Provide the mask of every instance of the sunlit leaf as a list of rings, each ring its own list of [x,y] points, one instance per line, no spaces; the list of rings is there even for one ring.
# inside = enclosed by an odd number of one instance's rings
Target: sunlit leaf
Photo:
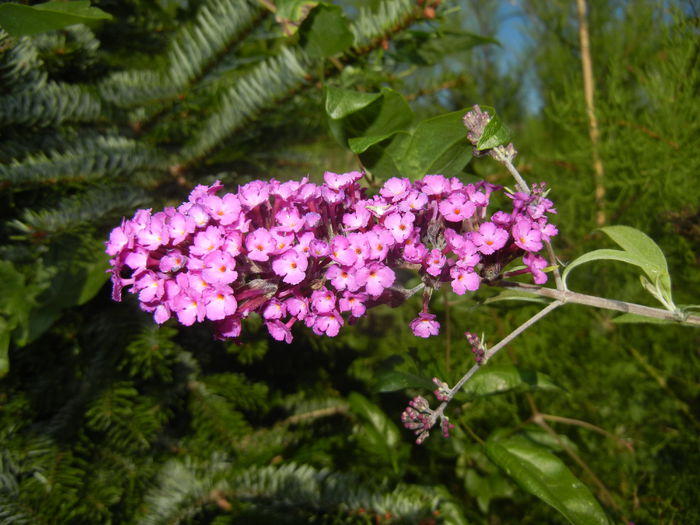
[[[483,110],[487,110],[491,117],[490,121],[486,126],[476,146],[477,150],[481,151],[494,148],[501,145],[508,143],[510,139],[510,132],[507,127],[503,124],[500,118],[495,111],[490,108],[481,107]]]

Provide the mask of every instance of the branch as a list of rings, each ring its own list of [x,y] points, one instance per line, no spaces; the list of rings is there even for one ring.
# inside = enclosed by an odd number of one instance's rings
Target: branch
[[[566,290],[560,290],[523,283],[507,281],[498,281],[491,284],[499,287],[519,289],[537,295],[553,299],[564,304],[568,303],[581,304],[594,307],[639,315],[646,317],[668,321],[678,322],[688,325],[700,326],[700,316],[683,314],[679,312],[674,312],[659,308],[650,307],[633,303],[589,295]]]

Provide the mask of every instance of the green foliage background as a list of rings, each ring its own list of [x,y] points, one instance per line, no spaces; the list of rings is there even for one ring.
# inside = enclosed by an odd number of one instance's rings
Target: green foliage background
[[[214,342],[208,327],[155,326],[130,295],[120,304],[111,301],[103,244],[109,230],[140,207],[158,208],[180,202],[194,185],[221,180],[230,188],[257,178],[289,179],[369,167],[376,183],[409,165],[384,162],[401,145],[393,132],[356,154],[337,143],[325,112],[325,94],[334,89],[379,94],[411,109],[410,124],[433,130],[434,118],[478,103],[495,107],[512,129],[520,169],[529,181],[548,181],[559,212],[558,255],[564,262],[608,242],[595,230],[591,146],[583,96],[575,5],[571,2],[523,1],[533,45],[521,62],[506,71],[498,65],[499,2],[444,2],[437,6],[405,0],[345,1],[314,7],[305,2],[279,2],[276,17],[266,2],[213,0],[93,1],[114,19],[25,37],[0,33],[0,360],[0,523],[565,523],[564,517],[520,488],[490,460],[482,443],[519,438],[559,458],[588,486],[614,523],[700,523],[695,494],[700,483],[698,331],[683,327],[614,323],[612,314],[571,305],[555,312],[514,342],[493,364],[540,371],[561,389],[527,383],[493,396],[459,396],[448,411],[457,428],[449,441],[434,435],[419,448],[399,425],[399,414],[418,389],[386,391],[392,371],[455,382],[472,363],[462,332],[483,332],[492,345],[537,311],[537,304],[489,301],[489,289],[465,300],[442,292],[432,301],[444,329],[438,339],[418,340],[405,328],[420,307],[416,299],[397,309],[382,307],[335,339],[317,338],[300,329],[292,346],[271,341],[258,319],[246,323],[242,344]],[[696,4],[592,0],[589,10],[609,223],[631,225],[646,231],[667,253],[677,304],[698,302],[700,238],[698,213],[700,45]],[[575,271],[569,284],[576,290],[650,305],[634,271],[606,262]],[[511,185],[507,172],[491,160],[467,158],[443,167],[464,177]],[[532,75],[544,105],[540,112],[529,109],[524,75]]]

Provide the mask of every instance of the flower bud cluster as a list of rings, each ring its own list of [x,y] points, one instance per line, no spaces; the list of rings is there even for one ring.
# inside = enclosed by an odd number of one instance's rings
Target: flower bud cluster
[[[420,445],[429,437],[429,433],[439,418],[441,433],[444,438],[449,438],[449,431],[454,428],[454,424],[450,423],[449,418],[443,414],[441,409],[433,410],[431,409],[427,400],[421,396],[417,396],[411,400],[401,416],[401,420],[405,428],[413,431],[417,435],[416,444]],[[449,391],[448,385],[436,378],[432,380],[440,387],[440,391]],[[445,401],[449,398],[441,395],[436,390],[435,394],[438,400]]]
[[[469,332],[465,332],[465,336],[468,342],[471,347],[471,350],[477,364],[480,365],[484,364],[485,352],[485,347],[482,340],[474,333]]]
[[[527,268],[518,272],[531,272],[536,283],[544,283],[546,262],[538,253],[557,229],[547,221],[547,214],[556,213],[541,186],[534,186],[531,194],[511,194],[512,210],[488,213],[491,194],[502,189],[486,182],[468,184],[439,175],[428,175],[414,182],[403,178],[389,178],[376,196],[367,196],[359,182],[362,172],[337,173],[326,172],[321,186],[307,181],[254,181],[240,187],[237,192],[218,195],[223,185],[197,186],[183,204],[157,212],[141,210],[112,231],[105,248],[111,259],[114,300],[120,300],[123,288],[138,296],[142,309],[152,313],[157,324],[174,317],[184,325],[210,320],[218,338],[237,338],[241,333],[241,321],[254,312],[262,317],[272,338],[292,342],[292,325],[302,323],[319,335],[335,336],[346,322],[355,323],[370,307],[380,304],[398,305],[407,295],[395,287],[397,268],[412,268],[419,273],[428,291],[448,282],[457,295],[478,289],[482,281],[498,278],[506,264],[521,256]],[[421,314],[409,324],[415,336],[426,337],[439,333],[439,322],[428,311],[428,293]]]

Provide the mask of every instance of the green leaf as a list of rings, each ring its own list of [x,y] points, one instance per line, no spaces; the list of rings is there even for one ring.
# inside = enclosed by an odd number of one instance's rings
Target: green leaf
[[[396,132],[392,132],[386,134],[375,136],[365,136],[356,138],[352,138],[348,139],[348,144],[349,148],[352,152],[357,154],[365,152],[368,148],[385,140],[394,136]]]
[[[599,228],[606,234],[637,262],[634,263],[644,271],[652,285],[658,289],[661,302],[666,301],[669,305],[673,305],[671,293],[671,281],[665,256],[657,244],[649,237],[639,230],[626,226],[619,225]]]
[[[320,3],[312,0],[276,0],[275,5],[276,9],[275,14],[275,20],[281,25],[283,34],[287,36],[292,36],[298,31],[300,26],[309,14],[312,9]]]
[[[562,274],[562,279],[565,283],[570,272],[575,268],[586,263],[597,260],[611,260],[623,262],[634,265],[637,265],[636,259],[628,254],[628,253],[621,250],[607,249],[599,249],[584,254],[568,264]]]
[[[382,93],[365,93],[356,91],[337,88],[328,86],[326,90],[325,110],[329,117],[336,120],[344,118],[366,107],[382,96]]]
[[[395,370],[391,370],[380,374],[377,381],[377,391],[382,392],[390,392],[410,388],[421,388],[431,390],[435,388],[434,383],[428,378],[405,372]]]
[[[326,110],[331,120],[331,130],[337,140],[345,147],[349,147],[349,139],[356,138],[369,138],[369,142],[376,143],[384,140],[393,133],[407,129],[413,121],[414,116],[410,107],[403,97],[397,92],[387,88],[376,94],[359,93],[355,91],[329,88],[326,95]],[[353,143],[356,147],[361,149],[363,144]]]
[[[491,500],[499,498],[511,498],[514,492],[514,488],[510,482],[500,474],[488,474],[485,476],[480,476],[475,469],[467,469],[464,479],[466,488],[470,495],[476,498],[478,506],[482,513],[487,513]]]
[[[387,447],[396,447],[400,442],[400,433],[396,425],[386,415],[382,410],[359,393],[354,392],[349,395],[349,403],[354,413],[369,424],[371,429],[380,437]]]
[[[413,179],[418,178],[426,174],[439,173],[450,177],[461,171],[471,158],[471,152],[463,122],[463,118],[467,109],[441,115],[421,121],[415,128],[412,134],[412,138],[406,155],[398,159],[403,176]]]
[[[320,58],[327,58],[344,52],[352,46],[354,38],[342,8],[329,4],[323,3],[318,5],[311,11],[302,24],[299,30],[301,38],[301,46],[310,56]]]
[[[498,441],[489,439],[485,446],[486,455],[508,475],[517,482],[522,489],[537,497],[557,510],[573,525],[608,525],[610,521],[598,502],[588,488],[576,478],[561,460],[547,449],[533,444],[524,439],[515,437]]]
[[[13,36],[31,35],[63,28],[67,26],[112,18],[109,14],[96,7],[90,7],[90,0],[78,0],[69,2],[57,1],[52,1],[32,6],[28,6],[11,2],[0,4],[0,26]]]
[[[398,463],[399,455],[406,449],[402,446],[400,431],[390,418],[377,406],[360,394],[354,392],[349,395],[348,400],[352,411],[364,422],[362,436],[370,450],[374,451],[381,456],[391,465],[396,473],[398,470]]]
[[[0,318],[4,318],[0,341],[9,348],[10,334],[14,331],[15,340],[21,343],[27,338],[30,324],[30,312],[35,303],[36,297],[40,290],[38,286],[27,283],[24,274],[17,270],[11,261],[0,261],[0,283],[2,283],[2,293],[0,293]]]
[[[504,290],[496,295],[488,298],[483,301],[484,304],[490,304],[498,302],[509,301],[509,302],[516,301],[532,303],[548,304],[550,300],[525,291],[517,290]]]
[[[431,65],[443,61],[445,57],[453,54],[470,50],[480,45],[499,44],[498,40],[466,32],[452,32],[446,31],[439,34],[432,31],[406,31],[405,35],[396,38],[396,54],[398,59],[420,65]]]
[[[674,309],[671,291],[671,281],[665,256],[656,243],[642,232],[627,226],[611,226],[600,229],[614,241],[623,248],[623,250],[601,249],[587,253],[574,260],[567,266],[562,275],[565,284],[570,271],[581,264],[597,260],[613,260],[627,263],[639,267],[645,273],[647,278],[642,277],[642,285],[667,308]]]
[[[464,387],[461,392],[472,397],[480,397],[500,394],[516,390],[533,391],[531,390],[559,391],[563,389],[555,384],[550,377],[545,374],[511,365],[490,365],[479,370]]]
[[[672,321],[663,319],[653,318],[636,314],[630,313],[624,313],[612,319],[612,323],[623,324],[634,324],[638,323],[657,324],[677,324],[676,321]]]
[[[509,142],[510,138],[510,132],[505,126],[493,108],[482,107],[482,110],[486,111],[492,116],[489,122],[486,126],[475,148],[480,151],[491,149]]]
[[[102,252],[98,252],[99,256],[97,261],[86,261],[83,266],[84,270],[84,279],[82,284],[81,291],[76,303],[78,305],[84,304],[95,296],[109,278],[107,271],[109,267],[109,258]]]

